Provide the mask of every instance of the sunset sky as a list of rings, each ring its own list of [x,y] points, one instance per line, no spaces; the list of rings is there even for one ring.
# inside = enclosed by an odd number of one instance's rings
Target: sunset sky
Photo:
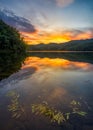
[[[23,36],[25,41],[29,44],[48,43],[53,42],[60,43],[72,40],[87,39],[93,38],[93,0],[0,0],[0,18],[10,25],[17,28],[20,32],[22,36]]]

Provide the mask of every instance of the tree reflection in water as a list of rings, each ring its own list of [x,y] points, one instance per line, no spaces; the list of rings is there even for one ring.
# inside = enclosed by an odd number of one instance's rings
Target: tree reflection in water
[[[1,80],[8,77],[12,74],[16,72],[20,69],[25,58],[25,54],[22,54],[18,55],[20,54],[7,53],[9,54],[5,53],[1,53],[0,56],[0,80]]]

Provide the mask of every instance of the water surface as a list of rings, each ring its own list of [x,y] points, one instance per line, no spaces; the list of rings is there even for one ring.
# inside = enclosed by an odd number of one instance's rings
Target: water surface
[[[0,81],[0,130],[93,130],[93,102],[92,98],[93,94],[93,57],[92,59],[93,54],[81,54],[83,53],[78,54],[72,53],[73,54],[55,53],[30,53],[22,63],[21,59],[20,65],[14,73],[11,73],[9,77],[4,79]],[[8,69],[13,72],[12,68]],[[6,73],[5,71],[1,73]],[[2,66],[1,69],[2,71]]]

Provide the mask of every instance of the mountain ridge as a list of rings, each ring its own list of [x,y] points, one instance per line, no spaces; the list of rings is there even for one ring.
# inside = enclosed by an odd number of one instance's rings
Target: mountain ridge
[[[28,51],[93,51],[93,39],[87,39],[85,40],[75,40],[63,43],[57,44],[59,43],[54,43],[46,44],[42,43],[35,45],[28,45]]]

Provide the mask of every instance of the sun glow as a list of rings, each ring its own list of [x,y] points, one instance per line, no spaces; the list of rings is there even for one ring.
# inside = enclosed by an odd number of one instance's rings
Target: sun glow
[[[83,40],[92,38],[92,36],[90,32],[84,32],[77,34],[75,34],[74,30],[73,32],[69,31],[61,32],[57,33],[53,32],[55,33],[48,33],[44,32],[40,33],[41,32],[37,31],[33,33],[20,32],[22,36],[28,45],[29,44],[36,44],[43,43],[47,44],[52,43],[62,43],[67,42],[73,40],[79,40],[83,39]]]

